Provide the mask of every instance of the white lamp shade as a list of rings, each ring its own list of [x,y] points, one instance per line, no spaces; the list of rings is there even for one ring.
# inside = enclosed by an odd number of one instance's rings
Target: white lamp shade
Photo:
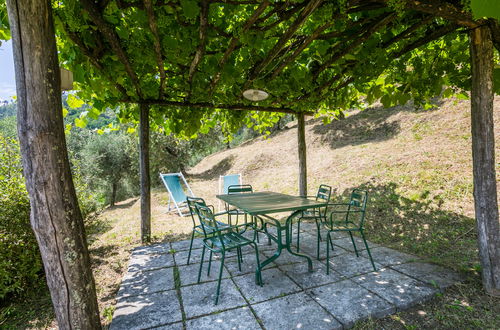
[[[243,96],[247,99],[251,101],[259,101],[267,99],[269,95],[267,92],[261,90],[253,89],[248,89],[243,92]]]

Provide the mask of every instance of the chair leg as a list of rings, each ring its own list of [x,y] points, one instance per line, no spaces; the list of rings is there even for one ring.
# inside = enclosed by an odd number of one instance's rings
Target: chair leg
[[[372,265],[375,272],[377,270],[374,263],[370,250],[367,243],[366,239],[364,235],[363,230],[360,230],[361,235],[364,242],[366,248]]]
[[[320,260],[320,244],[321,238],[319,226],[318,225],[317,236],[317,260]]]
[[[330,252],[330,247],[329,243],[330,239],[330,233],[328,230],[327,234],[326,243],[326,261],[327,275],[329,275],[329,270],[330,266],[329,262]]]
[[[209,260],[207,274],[207,276],[210,276],[210,272],[211,268],[212,257],[213,251],[211,250],[210,249]]]
[[[300,246],[300,226],[301,218],[298,218],[297,223],[297,238],[296,243],[297,241],[297,246],[296,251],[299,252]]]
[[[188,266],[190,262],[190,258],[192,250],[193,241],[195,232],[194,233],[194,229],[191,236],[191,239],[189,251],[187,260],[187,264]]]
[[[238,266],[238,268],[241,273],[241,250],[238,246],[237,250],[237,254]]]
[[[201,261],[200,263],[198,277],[197,283],[200,283],[201,279],[201,275],[203,263],[205,251],[205,246],[204,244],[202,251]]]
[[[359,257],[359,255],[355,242],[353,238],[352,232],[350,230],[349,233],[351,240],[352,243],[357,257]]]
[[[222,275],[223,271],[223,267],[225,258],[225,251],[222,252],[222,253],[220,269],[219,274],[218,283],[217,287],[215,305],[217,305],[218,304],[220,289]]]
[[[321,235],[320,230],[321,232],[320,223],[316,218],[315,220],[316,224],[318,233],[319,240],[322,241]]]
[[[252,245],[255,251],[256,255],[256,284],[263,287],[262,278],[260,266],[260,262],[259,258],[257,245],[254,242]]]

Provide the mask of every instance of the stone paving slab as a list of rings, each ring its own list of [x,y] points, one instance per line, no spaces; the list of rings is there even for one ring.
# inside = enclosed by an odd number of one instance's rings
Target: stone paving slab
[[[193,264],[180,266],[178,268],[180,283],[181,286],[191,285],[197,283],[200,263]],[[211,268],[210,275],[207,274],[208,270],[208,262],[204,263],[201,275],[200,282],[206,282],[218,280],[219,273],[220,267],[220,262],[213,259]],[[224,267],[222,275],[222,278],[228,278],[230,275]]]
[[[257,262],[256,261],[256,255],[254,253],[250,253],[243,255],[243,261],[241,264],[241,271],[239,270],[238,265],[237,256],[226,258],[225,263],[225,268],[230,272],[232,276],[237,276],[247,274],[255,274]],[[266,258],[266,256],[259,252],[259,262],[262,263]],[[273,266],[275,265],[267,266],[266,269]]]
[[[118,299],[113,319],[110,330],[117,330],[126,329],[130,330],[137,329],[143,329],[175,322],[182,321],[182,317],[180,309],[180,305],[175,290],[160,292],[140,296],[126,297]]]
[[[265,269],[262,273],[262,277],[264,284],[262,287],[255,284],[255,274],[250,274],[232,278],[240,289],[242,293],[250,303],[260,302],[295,292],[297,292],[302,289],[298,286],[276,267],[271,269]]]
[[[117,295],[120,297],[125,297],[129,296],[146,294],[174,289],[174,284],[173,267],[163,268],[148,271],[144,271],[130,272],[126,274],[122,281],[120,289]]]
[[[291,264],[278,267],[296,282],[302,289],[306,289],[339,281],[344,277],[336,272],[331,270],[329,275],[326,274],[326,266],[322,263],[313,260],[313,272],[309,272],[307,262],[296,264]]]
[[[189,238],[188,240],[184,240],[171,243],[171,248],[177,252],[180,251],[189,250],[190,245],[191,241]],[[195,238],[193,241],[192,249],[198,249],[202,248],[202,242],[203,242],[202,238]]]
[[[277,259],[272,262],[275,264],[280,265],[284,265],[303,262],[307,260],[306,259],[292,254],[285,249],[282,249],[280,255]],[[276,251],[268,250],[270,251],[265,251],[262,253],[266,256],[264,260],[273,256]]]
[[[243,307],[241,308],[235,309],[198,318],[186,321],[186,326],[187,330],[217,329],[224,330],[231,330],[235,329],[248,330],[260,330],[261,328],[253,314],[248,307]]]
[[[174,255],[175,255],[175,259],[176,265],[187,265],[187,261],[189,253],[189,250],[184,250],[180,251],[176,251]],[[190,264],[197,263],[201,262],[202,249],[196,249],[191,251],[190,262]],[[208,261],[209,251],[205,251],[205,260]]]
[[[365,288],[377,294],[385,299],[395,305],[398,310],[402,310],[429,299],[435,295],[438,291],[438,290],[422,282],[388,268],[384,268],[377,272],[374,272],[351,279]]]
[[[145,255],[162,254],[166,254],[170,252],[171,248],[170,243],[160,243],[162,244],[157,244],[138,247],[133,250],[131,255],[132,257],[136,256]]]
[[[173,324],[161,326],[160,327],[156,327],[153,329],[158,330],[183,330],[183,324],[182,322],[178,322]]]
[[[258,316],[263,322],[266,329],[271,330],[294,329],[315,330],[328,329],[342,329],[342,325],[330,314],[309,296],[303,292],[300,292],[261,303],[256,304],[252,306]],[[283,311],[278,314],[277,311]]]
[[[330,258],[330,270],[334,270],[339,273],[346,277],[350,277],[370,272],[373,272],[373,267],[369,259],[362,256],[358,257],[353,253],[346,253],[331,257]],[[382,268],[382,265],[375,262],[376,269]]]
[[[351,327],[357,321],[372,317],[379,318],[395,312],[396,310],[394,306],[382,298],[363,288],[351,280],[342,281],[309,290],[307,292],[313,299],[327,310],[346,327]]]
[[[378,247],[370,250],[374,261],[384,266],[398,265],[410,262],[418,261],[420,259],[416,256],[412,255],[401,252],[385,247]],[[364,251],[359,254],[367,258],[369,258],[367,251]]]
[[[186,265],[190,240],[140,247],[132,251],[129,267],[117,296],[117,303],[111,329],[233,329],[259,329],[262,325],[266,329],[333,329],[350,327],[357,321],[370,317],[382,317],[431,298],[440,290],[460,280],[459,276],[441,267],[424,263],[414,256],[369,243],[377,268],[374,272],[363,245],[359,243],[360,257],[356,257],[348,236],[335,236],[335,248],[330,259],[330,275],[326,275],[326,260],[316,261],[316,233],[315,224],[301,226],[301,252],[311,256],[314,271],[309,273],[306,259],[294,256],[284,249],[276,261],[267,266],[263,273],[264,287],[255,285],[255,251],[249,247],[243,249],[242,272],[238,271],[236,253],[229,252],[224,266],[219,305],[214,304],[220,260],[220,256],[213,256],[211,276],[207,276],[209,253],[205,254],[201,283],[196,285],[201,254],[200,239],[195,240],[190,265]],[[259,249],[261,262],[276,251],[276,244],[267,245],[267,240],[262,234]],[[321,257],[325,257],[325,240],[320,245]],[[179,275],[179,281],[174,280],[174,273]]]
[[[355,252],[355,250],[350,237],[346,233],[346,237],[339,239],[332,239],[333,244],[351,252]],[[359,251],[363,251],[366,250],[366,247],[363,240],[359,237],[353,236],[354,241],[356,245],[356,249]],[[380,246],[380,245],[367,241],[368,247],[369,247],[371,251],[372,249]],[[336,233],[332,233],[332,235],[334,234]]]
[[[438,286],[441,290],[463,280],[459,275],[439,266],[420,262],[415,262],[404,264],[391,266],[390,268],[392,268],[411,277],[416,278],[433,286]]]
[[[144,271],[157,269],[166,267],[170,267],[174,266],[174,260],[172,254],[141,254],[139,255],[135,255],[130,261],[128,269],[128,272]]]
[[[180,288],[185,312],[188,319],[198,316],[210,314],[228,309],[248,305],[234,284],[230,279],[225,279],[221,281],[219,301],[218,305],[214,305],[217,281],[198,284]]]

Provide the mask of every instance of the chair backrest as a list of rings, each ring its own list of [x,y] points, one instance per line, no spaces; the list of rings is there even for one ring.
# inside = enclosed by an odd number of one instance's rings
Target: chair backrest
[[[186,187],[192,195],[192,193],[182,173],[170,173],[166,174],[159,174],[165,186],[169,192],[173,200],[177,203],[181,203],[186,201],[187,196],[181,184],[181,179],[182,179]]]
[[[214,231],[217,231],[217,235],[220,240],[222,245],[224,245],[221,237],[221,233],[218,232],[218,228],[217,222],[211,208],[204,204],[195,202],[197,203],[194,203],[203,232],[205,237],[209,237]]]
[[[229,175],[221,176],[222,182],[222,190],[219,192],[222,194],[228,194],[228,189],[230,186],[241,185],[241,175],[239,174],[231,174]]]
[[[197,202],[199,204],[206,205],[206,203],[204,199],[203,198],[193,197],[189,197],[189,195],[186,199],[187,204],[190,212],[190,215],[192,219],[193,223],[193,227],[196,227],[197,225],[195,218],[196,215],[197,217],[197,211],[196,206]]]
[[[357,211],[355,212],[348,212],[346,216],[346,221],[348,221],[358,225],[361,229],[364,224],[366,207],[368,199],[368,193],[366,190],[358,189],[354,189],[351,194],[348,207],[348,211]]]
[[[332,187],[324,184],[321,184],[318,189],[316,196],[316,200],[319,201],[319,200],[328,201],[330,200],[331,195]]]
[[[245,185],[232,185],[228,187],[228,194],[247,193],[252,193],[253,191],[253,189],[251,185],[247,184]]]

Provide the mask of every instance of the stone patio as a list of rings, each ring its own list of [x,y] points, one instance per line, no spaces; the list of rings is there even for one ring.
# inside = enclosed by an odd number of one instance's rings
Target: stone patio
[[[424,263],[414,256],[369,243],[377,268],[374,273],[363,245],[357,244],[362,252],[356,257],[349,238],[341,235],[336,236],[334,242],[335,247],[331,259],[331,274],[326,276],[325,247],[322,241],[320,262],[316,258],[316,233],[311,224],[303,223],[301,238],[301,252],[313,256],[314,272],[308,273],[306,259],[294,256],[284,250],[277,260],[266,267],[262,274],[264,283],[263,287],[255,285],[255,255],[252,249],[245,249],[241,272],[237,266],[237,260],[234,253],[226,256],[219,304],[214,306],[214,297],[220,265],[219,259],[213,262],[210,276],[207,275],[207,262],[203,267],[202,283],[196,284],[201,252],[201,239],[196,239],[190,265],[186,265],[190,240],[136,248],[132,253],[127,273],[124,277],[117,298],[116,308],[110,329],[254,329],[339,329],[351,327],[355,322],[369,317],[378,318],[394,313],[431,298],[438,292],[460,280],[457,274],[438,266]],[[273,254],[274,245],[269,246],[262,234],[259,249],[261,262]]]

